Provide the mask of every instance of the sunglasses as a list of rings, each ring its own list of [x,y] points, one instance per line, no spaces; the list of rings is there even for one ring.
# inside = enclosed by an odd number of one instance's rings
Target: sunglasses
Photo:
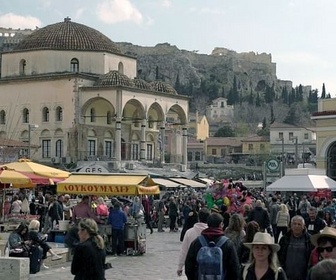
[[[334,247],[333,246],[329,246],[327,247],[317,247],[317,252],[319,253],[323,253],[326,249],[326,252],[330,253],[332,252]]]

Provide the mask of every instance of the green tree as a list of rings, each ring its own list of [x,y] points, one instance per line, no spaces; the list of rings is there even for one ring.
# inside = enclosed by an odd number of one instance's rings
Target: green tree
[[[215,134],[214,133],[214,137],[234,137],[235,135],[235,133],[233,129],[229,126],[224,126],[220,128],[219,128]]]
[[[326,97],[326,92],[325,85],[323,82],[321,97],[321,99],[325,99]]]
[[[261,102],[260,97],[258,92],[256,98],[256,104],[255,102],[256,107],[261,107]]]
[[[160,67],[156,66],[156,77],[155,75],[156,78],[154,79],[159,80],[159,68]]]
[[[252,91],[252,89],[251,89],[248,99],[248,103],[249,105],[253,105],[254,103],[254,99]]]
[[[176,78],[175,85],[175,90],[179,93],[181,91],[181,87],[179,75],[178,73]]]
[[[270,124],[273,124],[275,120],[274,111],[273,106],[271,106],[271,117]]]

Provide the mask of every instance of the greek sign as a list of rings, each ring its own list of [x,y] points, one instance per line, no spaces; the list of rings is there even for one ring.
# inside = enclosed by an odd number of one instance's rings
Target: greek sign
[[[280,164],[278,160],[274,159],[269,159],[266,163],[266,165],[267,169],[271,172],[275,172],[279,171]]]

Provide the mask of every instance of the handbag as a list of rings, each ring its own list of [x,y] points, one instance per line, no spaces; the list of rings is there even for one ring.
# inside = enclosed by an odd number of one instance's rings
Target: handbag
[[[21,244],[21,246],[16,248],[10,249],[9,252],[9,256],[12,257],[29,257],[30,247],[25,244]]]

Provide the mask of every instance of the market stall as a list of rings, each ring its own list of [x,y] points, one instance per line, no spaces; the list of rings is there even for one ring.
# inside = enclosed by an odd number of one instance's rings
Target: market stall
[[[159,186],[155,184],[153,180],[148,175],[134,174],[118,174],[108,173],[100,174],[74,173],[68,178],[61,182],[57,183],[57,192],[65,194],[97,195],[100,196],[130,196],[153,195],[160,193]],[[125,247],[128,255],[144,254],[146,250],[146,226],[143,217],[129,217],[125,229]],[[106,240],[111,240],[111,236],[110,226],[106,225],[100,225],[100,232]]]
[[[11,193],[18,189],[30,189],[40,185],[53,185],[57,182],[69,177],[70,173],[65,171],[32,162],[26,159],[22,159],[17,162],[8,163],[0,166],[0,178],[1,204],[1,229],[6,230],[10,230],[16,227],[21,221],[29,221],[38,218],[38,216],[32,215],[28,215],[28,213],[20,214],[9,214],[8,207],[9,201],[6,201],[6,194]]]

